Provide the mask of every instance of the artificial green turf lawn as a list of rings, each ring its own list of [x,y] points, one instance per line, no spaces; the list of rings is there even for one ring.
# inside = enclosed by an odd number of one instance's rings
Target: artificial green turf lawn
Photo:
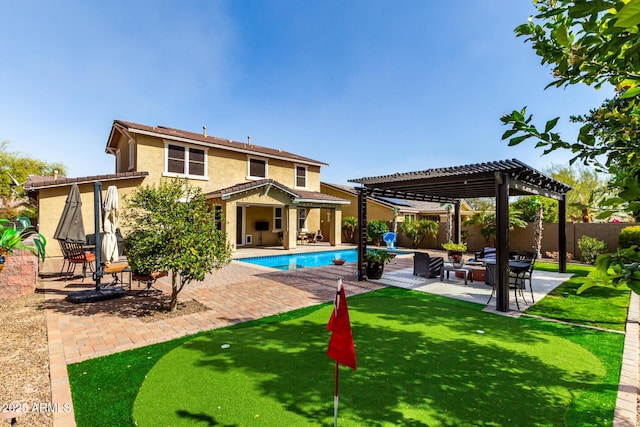
[[[341,369],[340,426],[449,425],[502,425],[539,426],[610,425],[615,402],[623,339],[623,335],[548,323],[533,319],[514,319],[480,312],[481,306],[406,290],[387,289],[349,299],[359,368],[357,372]],[[162,357],[148,373],[134,405],[133,417],[139,426],[174,425],[205,425],[274,426],[331,425],[332,419],[333,363],[325,354],[329,333],[324,329],[332,307],[325,306],[319,310],[291,321],[213,331],[185,342]]]
[[[573,273],[574,277],[559,286],[531,308],[527,309],[525,313],[569,322],[620,331],[624,332],[630,298],[630,290],[625,286],[619,288],[600,286],[591,288],[579,295],[575,292],[581,285],[580,278],[585,276],[594,268],[591,266],[576,264],[567,264],[567,273]],[[536,262],[536,270],[557,271],[557,264]]]

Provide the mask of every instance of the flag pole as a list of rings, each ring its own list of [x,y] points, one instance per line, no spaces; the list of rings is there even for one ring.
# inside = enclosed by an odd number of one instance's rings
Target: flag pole
[[[339,383],[339,364],[336,359],[335,368],[334,395],[334,427],[337,427],[338,415],[339,393],[338,395]],[[336,296],[334,300],[334,314],[337,318],[338,305],[339,299],[339,295],[341,291],[342,285],[342,279],[340,276],[338,279]]]
[[[338,405],[339,399],[338,395],[339,373],[338,363],[336,360],[335,369],[335,377],[334,398],[334,427],[337,427],[338,413]]]

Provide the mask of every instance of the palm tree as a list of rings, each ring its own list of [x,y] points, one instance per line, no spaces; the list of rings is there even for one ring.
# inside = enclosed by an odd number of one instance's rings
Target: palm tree
[[[496,238],[496,216],[495,211],[491,211],[484,209],[477,212],[463,222],[463,225],[468,226],[478,226],[481,234],[485,240],[487,246],[491,246],[491,240]],[[521,212],[516,210],[509,210],[509,230],[512,230],[516,227],[522,228],[526,227],[526,222],[521,219]]]

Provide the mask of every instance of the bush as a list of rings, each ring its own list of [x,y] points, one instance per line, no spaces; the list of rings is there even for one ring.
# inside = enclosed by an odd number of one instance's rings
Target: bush
[[[589,236],[585,235],[578,240],[578,245],[582,253],[582,260],[587,263],[594,264],[598,255],[605,253],[608,247],[608,246],[605,242]]]
[[[388,224],[384,221],[375,219],[367,222],[367,236],[369,240],[373,241],[374,244],[379,245],[381,241],[384,234],[389,231]]]
[[[630,226],[622,229],[619,235],[618,240],[620,248],[628,248],[634,245],[640,246],[640,226]]]
[[[418,248],[427,236],[436,237],[438,230],[438,223],[430,220],[406,220],[400,224],[400,232],[411,241],[413,248]]]

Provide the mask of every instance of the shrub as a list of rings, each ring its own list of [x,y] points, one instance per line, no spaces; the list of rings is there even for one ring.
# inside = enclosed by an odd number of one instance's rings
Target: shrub
[[[630,226],[622,229],[619,235],[618,240],[620,248],[628,248],[634,245],[640,246],[640,226]]]
[[[605,242],[589,236],[585,235],[578,240],[578,245],[582,253],[582,260],[587,263],[593,264],[598,256],[606,252],[608,246]]]
[[[358,227],[358,219],[352,216],[348,216],[343,218],[342,227],[343,234],[345,241],[351,243],[353,240],[356,231]]]
[[[418,248],[427,236],[436,237],[438,230],[438,225],[436,222],[429,220],[407,220],[400,224],[400,231],[411,241],[414,248]]]
[[[385,221],[381,220],[374,219],[367,222],[367,236],[369,240],[373,241],[374,244],[379,245],[382,239],[383,234],[389,231],[388,225]]]

